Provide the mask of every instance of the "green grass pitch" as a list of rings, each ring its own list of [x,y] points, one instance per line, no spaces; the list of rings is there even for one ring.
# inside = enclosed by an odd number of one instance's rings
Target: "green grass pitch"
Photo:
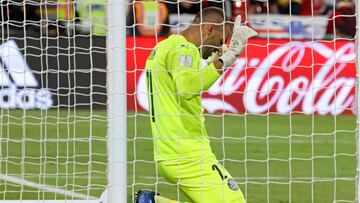
[[[248,201],[256,203],[261,202],[355,202],[356,152],[356,118],[352,116],[329,116],[271,115],[206,115],[206,122],[213,150],[219,160],[238,182]],[[106,130],[107,126],[105,110],[82,110],[66,109],[42,111],[36,110],[2,110],[0,114],[0,168],[1,174],[61,189],[99,197],[106,184]],[[143,112],[130,112],[128,116],[128,200],[132,199],[132,192],[142,188],[157,189],[163,195],[174,199],[179,197],[182,202],[188,200],[184,194],[177,192],[177,187],[167,183],[162,177],[157,177],[153,161],[153,150],[148,115]],[[39,189],[0,179],[0,200],[9,199],[70,199],[64,195],[44,191]]]

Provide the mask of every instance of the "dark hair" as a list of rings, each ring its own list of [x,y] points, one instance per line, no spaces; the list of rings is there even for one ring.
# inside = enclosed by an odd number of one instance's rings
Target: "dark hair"
[[[200,10],[196,15],[193,21],[193,24],[200,24],[205,22],[216,23],[222,23],[231,24],[231,21],[229,17],[225,14],[223,9],[216,7],[207,7],[207,8]]]

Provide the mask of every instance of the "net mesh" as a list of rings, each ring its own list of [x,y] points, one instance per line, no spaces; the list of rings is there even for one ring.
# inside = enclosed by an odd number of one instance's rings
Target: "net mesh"
[[[1,24],[0,91],[0,200],[47,200],[98,199],[107,185],[106,170],[107,164],[106,141],[106,51],[105,38],[98,29],[102,28],[103,33],[106,33],[105,8],[105,1],[92,2],[88,1],[11,1],[0,2]]]
[[[171,34],[178,34],[191,24],[196,13],[210,6],[220,7],[233,21],[236,15],[242,15],[244,24],[251,26],[259,33],[258,37],[249,41],[247,47],[231,68],[225,72],[210,89],[202,92],[202,104],[212,150],[219,161],[235,179],[248,202],[354,202],[356,198],[356,174],[357,166],[355,89],[356,83],[355,52],[355,1],[293,0],[285,1],[126,1],[129,7],[127,15],[127,53],[128,143],[128,200],[133,199],[136,191],[144,188],[155,190],[163,196],[181,201],[191,201],[177,183],[170,183],[161,176],[154,161],[153,138],[151,134],[146,84],[145,61],[155,45]],[[1,1],[0,70],[0,200],[99,199],[107,185],[107,142],[106,39],[106,0],[91,0],[25,1],[9,0]]]
[[[244,23],[252,27],[259,33],[258,37],[249,41],[246,49],[233,66],[208,90],[202,92],[202,105],[205,110],[206,125],[212,149],[218,160],[235,179],[248,202],[353,202],[356,198],[356,128],[355,89],[356,81],[355,54],[355,1],[183,1],[179,2],[167,1],[157,2],[158,10],[145,9],[155,2],[147,1],[143,2],[133,1],[130,5],[130,15],[127,28],[131,36],[127,38],[128,75],[132,84],[129,93],[130,112],[128,117],[129,127],[129,172],[133,175],[128,177],[132,192],[146,188],[155,190],[165,197],[182,201],[192,201],[181,189],[179,183],[169,183],[159,173],[153,158],[153,138],[150,132],[149,115],[143,110],[149,110],[144,69],[146,58],[157,43],[165,39],[168,34],[179,34],[191,24],[196,13],[210,6],[225,8],[224,14],[234,19],[236,15],[242,15]],[[167,18],[162,18],[162,5],[167,8],[168,14]]]

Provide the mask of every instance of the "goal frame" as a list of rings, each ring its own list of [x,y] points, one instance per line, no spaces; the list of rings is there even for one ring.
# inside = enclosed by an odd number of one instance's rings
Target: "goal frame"
[[[126,23],[127,5],[126,1],[112,0],[108,0],[107,3],[107,57],[107,88],[108,104],[107,108],[108,128],[108,175],[107,173],[108,181],[108,194],[107,199],[108,203],[127,203],[127,106],[126,69]]]

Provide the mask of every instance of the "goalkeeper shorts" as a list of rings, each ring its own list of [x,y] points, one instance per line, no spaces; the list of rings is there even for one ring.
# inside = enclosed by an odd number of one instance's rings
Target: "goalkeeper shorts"
[[[222,165],[217,162],[215,155],[211,154],[204,159],[190,160],[168,160],[158,161],[158,173],[171,183],[178,184],[183,192],[191,199],[193,203],[244,203],[246,202],[242,193],[237,183]]]

